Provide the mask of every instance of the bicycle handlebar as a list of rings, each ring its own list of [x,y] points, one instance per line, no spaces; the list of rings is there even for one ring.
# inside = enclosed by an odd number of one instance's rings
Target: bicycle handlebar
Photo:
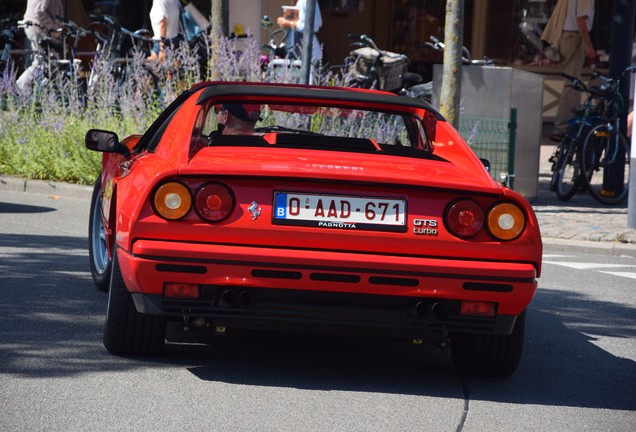
[[[462,47],[462,64],[466,65],[479,66],[487,66],[495,64],[492,59],[485,57],[481,59],[472,59],[469,51],[466,47]],[[445,44],[438,39],[434,36],[429,36],[430,41],[425,42],[425,45],[431,48],[436,51],[443,52],[445,49]]]
[[[37,23],[27,20],[18,20],[17,23],[17,27],[20,28],[27,28],[31,26],[35,26],[48,33],[52,31],[54,30],[52,30],[47,28]]]
[[[366,46],[370,47],[383,54],[384,54],[384,51],[378,48],[376,44],[373,40],[373,39],[368,36],[364,34],[360,35],[350,34],[348,34],[348,38],[357,40]]]
[[[592,97],[599,98],[607,97],[616,91],[614,87],[618,84],[618,80],[602,75],[594,71],[591,78],[600,78],[608,85],[604,86],[588,86],[578,78],[564,73],[559,74],[573,83],[570,85],[574,90],[586,93]]]

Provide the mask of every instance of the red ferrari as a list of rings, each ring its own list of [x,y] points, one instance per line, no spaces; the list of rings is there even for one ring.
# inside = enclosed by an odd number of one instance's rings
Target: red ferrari
[[[114,132],[91,130],[86,133],[86,147],[103,153],[102,172],[95,184],[89,223],[89,249],[92,275],[97,287],[109,293],[103,343],[109,352],[120,355],[153,355],[163,350],[167,323],[175,321],[184,328],[212,329],[221,334],[237,329],[332,333],[399,338],[420,343],[449,344],[455,366],[466,373],[489,376],[508,376],[516,370],[522,353],[526,310],[534,295],[541,269],[542,245],[537,219],[525,198],[496,181],[456,131],[426,102],[379,91],[279,84],[210,82],[197,84],[177,98],[142,136],[132,136],[120,141]]]

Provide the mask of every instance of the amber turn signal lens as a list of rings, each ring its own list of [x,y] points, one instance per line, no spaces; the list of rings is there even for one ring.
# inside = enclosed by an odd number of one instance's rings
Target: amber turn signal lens
[[[511,240],[517,238],[522,232],[525,226],[525,216],[521,209],[515,205],[510,203],[502,203],[496,205],[489,210],[487,220],[487,226],[490,233],[496,238],[500,240]]]
[[[484,220],[484,213],[478,204],[471,200],[461,200],[452,204],[448,209],[446,213],[446,220],[449,230],[456,236],[465,238],[470,237],[478,233],[483,226]]]
[[[155,212],[161,217],[168,220],[177,220],[183,218],[189,211],[191,207],[192,201],[191,195],[189,190],[184,184],[177,182],[169,182],[160,186],[154,194],[153,205]]]

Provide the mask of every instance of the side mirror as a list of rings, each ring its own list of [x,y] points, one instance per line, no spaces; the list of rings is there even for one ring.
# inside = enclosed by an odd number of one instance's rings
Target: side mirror
[[[108,131],[95,129],[90,129],[85,136],[85,144],[88,149],[91,150],[108,153],[119,153],[124,154],[128,153],[128,148],[120,143],[119,139],[116,133]]]
[[[272,19],[267,15],[266,15],[262,17],[261,23],[264,28],[268,29],[268,28],[272,27],[273,23]]]
[[[491,168],[490,162],[489,160],[484,158],[480,158],[480,160],[488,172],[490,172],[490,166]]]

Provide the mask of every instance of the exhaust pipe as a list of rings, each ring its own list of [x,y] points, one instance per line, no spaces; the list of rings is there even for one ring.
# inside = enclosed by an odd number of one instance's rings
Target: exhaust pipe
[[[249,291],[243,291],[241,292],[240,292],[237,298],[237,302],[239,306],[244,307],[250,307],[253,301],[253,294]]]
[[[236,303],[237,299],[237,296],[234,290],[229,289],[222,292],[220,299],[220,306],[232,306]]]
[[[432,310],[433,315],[437,318],[439,318],[445,316],[447,312],[447,307],[445,303],[439,302],[435,302],[437,303],[434,303],[431,310]]]
[[[418,316],[423,316],[427,314],[429,308],[427,303],[423,301],[420,301],[415,304],[412,309],[413,314],[417,315]]]

